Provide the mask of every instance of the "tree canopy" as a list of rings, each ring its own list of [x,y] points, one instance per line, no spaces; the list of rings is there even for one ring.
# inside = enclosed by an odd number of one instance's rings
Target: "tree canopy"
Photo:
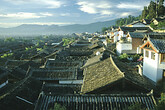
[[[156,2],[152,1],[150,3],[148,7],[146,5],[144,8],[142,12],[142,19],[150,19],[155,18],[160,16],[164,16],[165,14],[165,8],[163,4],[164,2],[164,0],[159,0],[159,2],[156,0]]]

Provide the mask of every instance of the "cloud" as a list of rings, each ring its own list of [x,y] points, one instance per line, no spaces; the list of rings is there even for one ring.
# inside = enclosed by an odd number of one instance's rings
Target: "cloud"
[[[86,13],[90,14],[94,14],[96,16],[92,19],[95,20],[99,20],[99,19],[103,20],[110,19],[114,18],[112,19],[123,17],[125,17],[129,15],[137,16],[141,14],[141,10],[143,10],[143,7],[148,5],[150,1],[148,0],[135,0],[137,1],[129,0],[78,0],[78,2],[76,3],[79,7],[78,9]]]
[[[42,15],[44,17],[53,16],[53,14],[51,13],[46,12],[44,13],[40,13],[40,15]]]
[[[0,17],[3,18],[7,18],[20,19],[27,19],[38,18],[50,16],[53,16],[53,14],[47,12],[45,13],[38,13],[40,14],[35,13],[23,12],[17,12],[19,13],[14,13],[4,14],[0,14]]]
[[[61,13],[60,16],[70,16],[72,14],[68,13]]]
[[[114,14],[114,13],[108,10],[102,10],[101,13],[103,15],[107,15]]]
[[[79,7],[79,11],[80,10],[87,13],[92,14],[98,14],[96,13],[104,15],[111,14],[111,13],[108,9],[112,8],[111,7],[110,3],[106,1],[101,1],[97,0],[93,1],[83,0],[84,1],[79,0],[81,1],[77,2],[77,5],[81,6]]]
[[[63,5],[65,4],[64,0],[63,1],[59,0],[4,0],[6,1],[13,4],[17,5],[30,4],[34,5],[35,4],[45,6],[48,8],[59,8]]]
[[[134,3],[135,4],[129,3],[121,3],[117,5],[117,8],[130,9],[138,9],[142,10],[143,9],[143,5],[136,4]]]
[[[126,17],[132,14],[131,12],[124,12],[120,14],[120,17]]]

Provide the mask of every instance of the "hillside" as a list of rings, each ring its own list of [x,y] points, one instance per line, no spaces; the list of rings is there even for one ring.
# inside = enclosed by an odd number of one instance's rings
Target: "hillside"
[[[0,35],[37,35],[54,34],[65,34],[78,33],[87,32],[92,33],[97,31],[101,31],[102,27],[108,27],[112,25],[114,25],[116,20],[112,20],[110,21],[99,22],[88,24],[77,24],[64,26],[52,25],[48,26],[50,25],[30,25],[24,24],[17,27],[9,28],[0,28]]]

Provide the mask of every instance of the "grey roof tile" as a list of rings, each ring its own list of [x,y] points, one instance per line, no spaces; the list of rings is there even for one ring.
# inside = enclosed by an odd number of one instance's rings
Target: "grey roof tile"
[[[163,39],[154,39],[150,38],[150,40],[159,53],[165,53],[165,40]]]

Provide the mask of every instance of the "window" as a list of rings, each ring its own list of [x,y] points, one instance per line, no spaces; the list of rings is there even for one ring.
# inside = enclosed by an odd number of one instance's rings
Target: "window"
[[[161,54],[161,62],[165,62],[165,54]]]
[[[149,57],[149,51],[145,50],[145,57]]]
[[[155,60],[155,53],[153,52],[151,52],[151,59]]]

